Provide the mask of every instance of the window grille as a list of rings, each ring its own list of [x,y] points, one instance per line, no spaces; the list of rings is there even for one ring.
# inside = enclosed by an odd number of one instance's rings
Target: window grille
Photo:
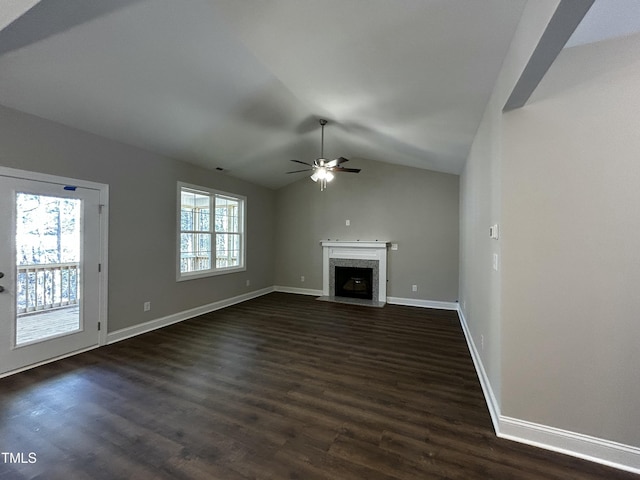
[[[180,208],[179,219],[179,261],[178,276],[179,280],[245,269],[244,249],[245,209],[246,201],[244,197],[195,186],[179,183]]]

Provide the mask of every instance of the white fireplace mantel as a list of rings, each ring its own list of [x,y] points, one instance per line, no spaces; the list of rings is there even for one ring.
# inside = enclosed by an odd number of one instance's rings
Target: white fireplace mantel
[[[337,240],[333,241],[327,240],[329,241],[322,241],[320,242],[323,247],[357,248],[374,249],[387,249],[389,242],[374,240],[376,241],[341,241]]]
[[[330,258],[340,259],[371,260],[378,261],[378,276],[379,280],[378,285],[378,302],[386,302],[387,266],[387,249],[390,242],[384,241],[334,241],[328,240],[320,242],[323,248],[323,296],[329,296],[334,294],[330,290]]]

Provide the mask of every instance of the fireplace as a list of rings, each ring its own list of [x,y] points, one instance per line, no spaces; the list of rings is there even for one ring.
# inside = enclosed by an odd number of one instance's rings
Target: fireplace
[[[335,296],[356,298],[372,300],[373,296],[373,268],[348,267],[335,266]]]
[[[387,280],[387,248],[388,242],[376,241],[329,241],[321,242],[323,249],[323,298],[332,299],[341,299],[345,298],[360,302],[368,302],[377,306],[383,306],[386,302]],[[342,278],[344,268],[349,273],[347,278]]]
[[[369,300],[378,300],[380,287],[380,264],[378,260],[357,258],[330,258],[328,265],[329,269],[328,274],[328,295],[332,297],[347,297],[364,299]],[[356,296],[355,290],[360,290],[365,281],[371,290],[371,295],[367,291],[367,296],[361,295]],[[358,279],[357,285],[347,285],[351,288],[344,293],[343,285],[352,277]],[[343,280],[337,276],[344,275],[344,272],[348,272],[353,273]]]

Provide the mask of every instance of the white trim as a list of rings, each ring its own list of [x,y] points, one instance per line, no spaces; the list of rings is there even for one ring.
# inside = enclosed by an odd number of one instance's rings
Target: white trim
[[[108,333],[108,344],[113,343],[145,333],[176,323],[204,314],[230,306],[255,298],[265,295],[274,291],[273,286],[262,289],[204,305],[139,324],[112,332]]]
[[[412,306],[445,310],[458,310],[458,306],[457,302],[448,302],[428,300],[415,299],[395,297],[387,297],[387,302],[385,303],[406,306]],[[323,291],[315,289],[306,289],[302,288],[276,285],[273,290],[277,292],[317,296],[323,296]]]
[[[48,359],[32,364],[25,366],[6,372],[0,373],[0,378],[6,377],[44,365],[66,358],[89,351],[93,350],[100,347],[100,345],[96,344],[83,349],[67,353]]]
[[[100,242],[100,261],[101,269],[99,277],[99,318],[100,326],[98,342],[100,346],[107,345],[108,319],[108,262],[109,216],[109,186],[105,184],[100,190],[99,198],[100,198],[99,214]]]
[[[494,394],[480,356],[475,346],[462,310],[458,307],[459,318],[476,371],[479,379],[495,432],[498,437],[538,447],[627,471],[640,474],[640,448],[612,441],[506,416],[500,413],[500,407]]]
[[[370,260],[378,261],[378,302],[387,303],[387,249],[390,242],[384,241],[339,241],[320,241],[323,251],[323,283],[322,296],[329,296],[334,293],[329,291],[330,285],[330,273],[329,269],[330,259],[347,259]]]
[[[457,310],[459,305],[455,302],[449,302],[429,300],[408,298],[397,297],[393,297],[389,296],[391,297],[387,297],[387,303],[391,304],[407,306],[414,306],[424,308],[429,308],[447,310]]]
[[[247,270],[246,266],[241,266],[237,267],[227,267],[207,270],[192,272],[188,272],[182,273],[180,278],[176,278],[176,282],[188,281],[203,278],[216,276],[223,275],[245,271]]]
[[[99,190],[106,185],[104,184],[75,178],[65,177],[37,172],[17,169],[0,166],[0,175],[10,177],[33,181],[38,181],[61,185],[73,185],[78,187]]]
[[[179,181],[177,181],[176,210],[176,282],[187,281],[197,279],[246,271],[247,217],[247,197],[242,195],[219,190],[209,187],[201,186]],[[209,202],[213,201],[214,210],[217,197],[224,197],[238,201],[241,205],[239,213],[239,227],[241,224],[241,232],[239,232],[241,243],[241,260],[240,265],[228,267],[215,267],[215,256],[211,260],[211,268],[207,270],[203,270],[192,272],[181,272],[181,222],[182,190],[186,189],[200,192],[209,196]],[[214,223],[210,219],[210,231],[212,244],[215,244],[216,238],[216,233]]]
[[[335,241],[322,241],[320,242],[323,247],[355,248],[376,249],[381,249],[386,250],[390,242],[384,241],[341,241],[337,240]]]
[[[98,312],[101,329],[98,333],[98,345],[105,345],[107,340],[108,320],[108,258],[109,234],[108,230],[109,222],[109,185],[86,180],[55,175],[0,166],[0,176],[16,178],[32,181],[37,181],[61,185],[73,185],[82,188],[97,190],[99,195],[99,202],[101,210],[99,221],[99,242],[99,261],[101,265],[101,270],[98,282],[99,297],[98,304]],[[65,357],[58,357],[50,361]]]
[[[457,302],[448,302],[428,300],[415,299],[396,297],[387,297],[387,302],[385,303],[406,306],[414,306],[424,308],[428,308],[446,310],[458,310],[458,306]],[[307,289],[295,287],[283,286],[275,285],[274,291],[286,293],[298,294],[316,296],[323,296],[323,290]]]
[[[461,325],[472,360],[485,398],[495,432],[498,434],[500,430],[499,421],[500,423],[500,408],[483,365],[481,358],[474,344],[472,336],[461,308],[457,309]]]
[[[323,294],[322,290],[311,289],[307,289],[295,287],[281,286],[275,286],[274,291],[278,292],[287,293],[307,295],[314,296],[322,296]]]
[[[530,422],[501,415],[500,420],[500,430],[497,434],[499,437],[543,448],[634,473],[640,474],[640,448],[631,446],[608,440]]]
[[[485,398],[496,434],[499,437],[572,456],[633,473],[640,474],[640,448],[506,416],[500,414],[500,408],[481,360],[470,333],[465,316],[457,303],[388,297],[388,303],[429,308],[437,308],[457,311],[464,334]],[[185,320],[265,295],[274,291],[317,296],[321,296],[323,291],[282,286],[272,286],[191,309],[113,332],[106,335],[107,344],[110,344]],[[73,352],[18,369],[0,374],[1,378],[64,358],[98,348],[96,345],[82,350]],[[0,166],[0,175],[5,170],[11,170]]]

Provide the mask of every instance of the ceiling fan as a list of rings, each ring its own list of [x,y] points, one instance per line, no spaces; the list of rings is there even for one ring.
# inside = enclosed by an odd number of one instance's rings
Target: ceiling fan
[[[293,162],[306,165],[311,168],[287,172],[287,174],[309,171],[313,172],[310,178],[315,182],[320,181],[321,192],[326,188],[326,184],[334,178],[334,173],[338,172],[359,173],[361,169],[348,168],[342,167],[341,164],[350,160],[344,157],[340,157],[330,161],[324,158],[324,127],[327,123],[327,120],[323,119],[318,119],[321,126],[321,148],[320,157],[314,160],[312,164],[298,160],[290,160]]]

